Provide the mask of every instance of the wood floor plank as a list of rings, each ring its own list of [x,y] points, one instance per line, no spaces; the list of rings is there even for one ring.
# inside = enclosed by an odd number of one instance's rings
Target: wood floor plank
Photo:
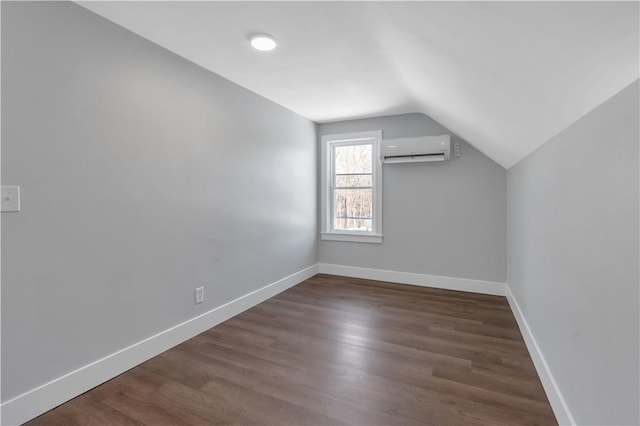
[[[28,425],[141,425],[271,424],[290,425],[557,425],[556,421],[508,303],[504,297],[403,285],[320,274],[148,361],[31,421]]]
[[[229,336],[218,341],[219,346],[214,346],[203,343],[198,350],[204,353],[221,354],[227,359],[233,359],[241,365],[256,365],[265,370],[273,370],[273,365],[261,365],[261,361],[279,363],[285,369],[282,375],[293,381],[298,380],[330,387],[341,391],[356,383],[360,389],[367,389],[374,392],[380,390],[400,397],[402,403],[419,397],[423,401],[436,402],[437,410],[428,410],[429,406],[424,404],[417,408],[422,414],[421,420],[426,420],[427,411],[443,411],[447,404],[464,405],[468,402],[457,399],[457,395],[464,394],[466,400],[495,407],[498,406],[535,413],[548,409],[548,404],[541,404],[509,394],[500,393],[462,384],[454,381],[440,381],[436,376],[427,381],[408,376],[389,375],[387,371],[373,371],[366,365],[355,367],[337,360],[324,359],[279,351],[273,348],[262,347],[259,351],[252,347],[250,340],[242,342]],[[312,371],[320,373],[316,376],[308,374],[299,379],[288,367],[292,365],[303,365]],[[383,405],[393,398],[373,395],[368,398],[374,403],[374,409]],[[253,354],[252,359],[242,360],[243,351]],[[210,330],[202,338],[210,338],[215,330]],[[347,393],[341,397],[348,397]],[[437,423],[442,424],[440,418]]]
[[[384,425],[395,424],[424,425],[424,422],[396,415],[388,415],[378,410],[366,409],[366,404],[352,398],[344,398],[344,395],[333,395],[325,392],[325,388],[317,385],[318,381],[316,377],[305,376],[301,378],[301,373],[273,365],[267,365],[267,368],[257,368],[251,369],[245,368],[246,360],[242,358],[242,354],[236,357],[233,363],[226,362],[227,357],[217,357],[218,351],[209,356],[200,352],[189,351],[189,358],[192,364],[199,368],[212,372],[216,376],[262,393],[271,395],[282,400],[302,407],[306,407],[318,413],[331,416],[340,422],[351,424]],[[346,387],[343,389],[351,389],[352,394],[360,395],[365,391],[354,386]],[[255,366],[261,363],[254,363],[249,364]]]

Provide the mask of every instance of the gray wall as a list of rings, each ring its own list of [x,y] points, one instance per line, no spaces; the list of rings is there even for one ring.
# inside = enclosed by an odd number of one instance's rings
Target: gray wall
[[[639,378],[639,275],[638,268],[639,206],[639,86],[636,82],[549,141],[538,150],[508,171],[508,249],[511,274],[510,286],[528,321],[555,378],[578,424],[638,424]]]
[[[499,165],[457,137],[452,135],[452,144],[459,141],[462,145],[462,156],[443,163],[383,165],[383,244],[372,244],[326,241],[320,241],[320,262],[397,271],[504,282],[506,278],[506,171]],[[405,114],[378,118],[329,123],[318,125],[319,135],[382,129],[384,138],[411,137],[429,135],[451,134],[449,130],[423,114]]]
[[[2,3],[2,183],[22,186],[22,213],[2,213],[2,400],[9,398],[317,262],[317,224],[316,201],[317,165],[315,124],[173,54],[72,3]],[[193,304],[193,288],[205,285],[206,303]]]

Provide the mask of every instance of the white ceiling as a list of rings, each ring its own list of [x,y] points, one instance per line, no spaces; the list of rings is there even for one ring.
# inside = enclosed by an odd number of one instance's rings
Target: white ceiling
[[[508,169],[542,144],[639,77],[639,4],[635,2],[354,2],[138,2],[97,2],[80,2],[86,8],[186,58],[312,120],[322,122],[420,111],[435,119]],[[279,48],[269,53],[251,49],[246,37],[257,32],[267,32],[277,39]]]

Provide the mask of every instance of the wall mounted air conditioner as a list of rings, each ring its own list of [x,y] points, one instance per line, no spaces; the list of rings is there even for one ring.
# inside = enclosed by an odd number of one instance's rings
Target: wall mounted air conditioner
[[[444,161],[450,159],[450,135],[435,136],[392,139],[382,141],[381,146],[381,159],[384,164],[419,162],[427,162]]]

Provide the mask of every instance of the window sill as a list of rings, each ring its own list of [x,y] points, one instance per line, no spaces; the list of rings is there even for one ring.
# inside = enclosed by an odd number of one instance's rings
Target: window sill
[[[383,236],[379,234],[356,234],[350,233],[324,232],[320,234],[321,240],[337,241],[348,242],[371,243],[380,244],[382,243]]]

